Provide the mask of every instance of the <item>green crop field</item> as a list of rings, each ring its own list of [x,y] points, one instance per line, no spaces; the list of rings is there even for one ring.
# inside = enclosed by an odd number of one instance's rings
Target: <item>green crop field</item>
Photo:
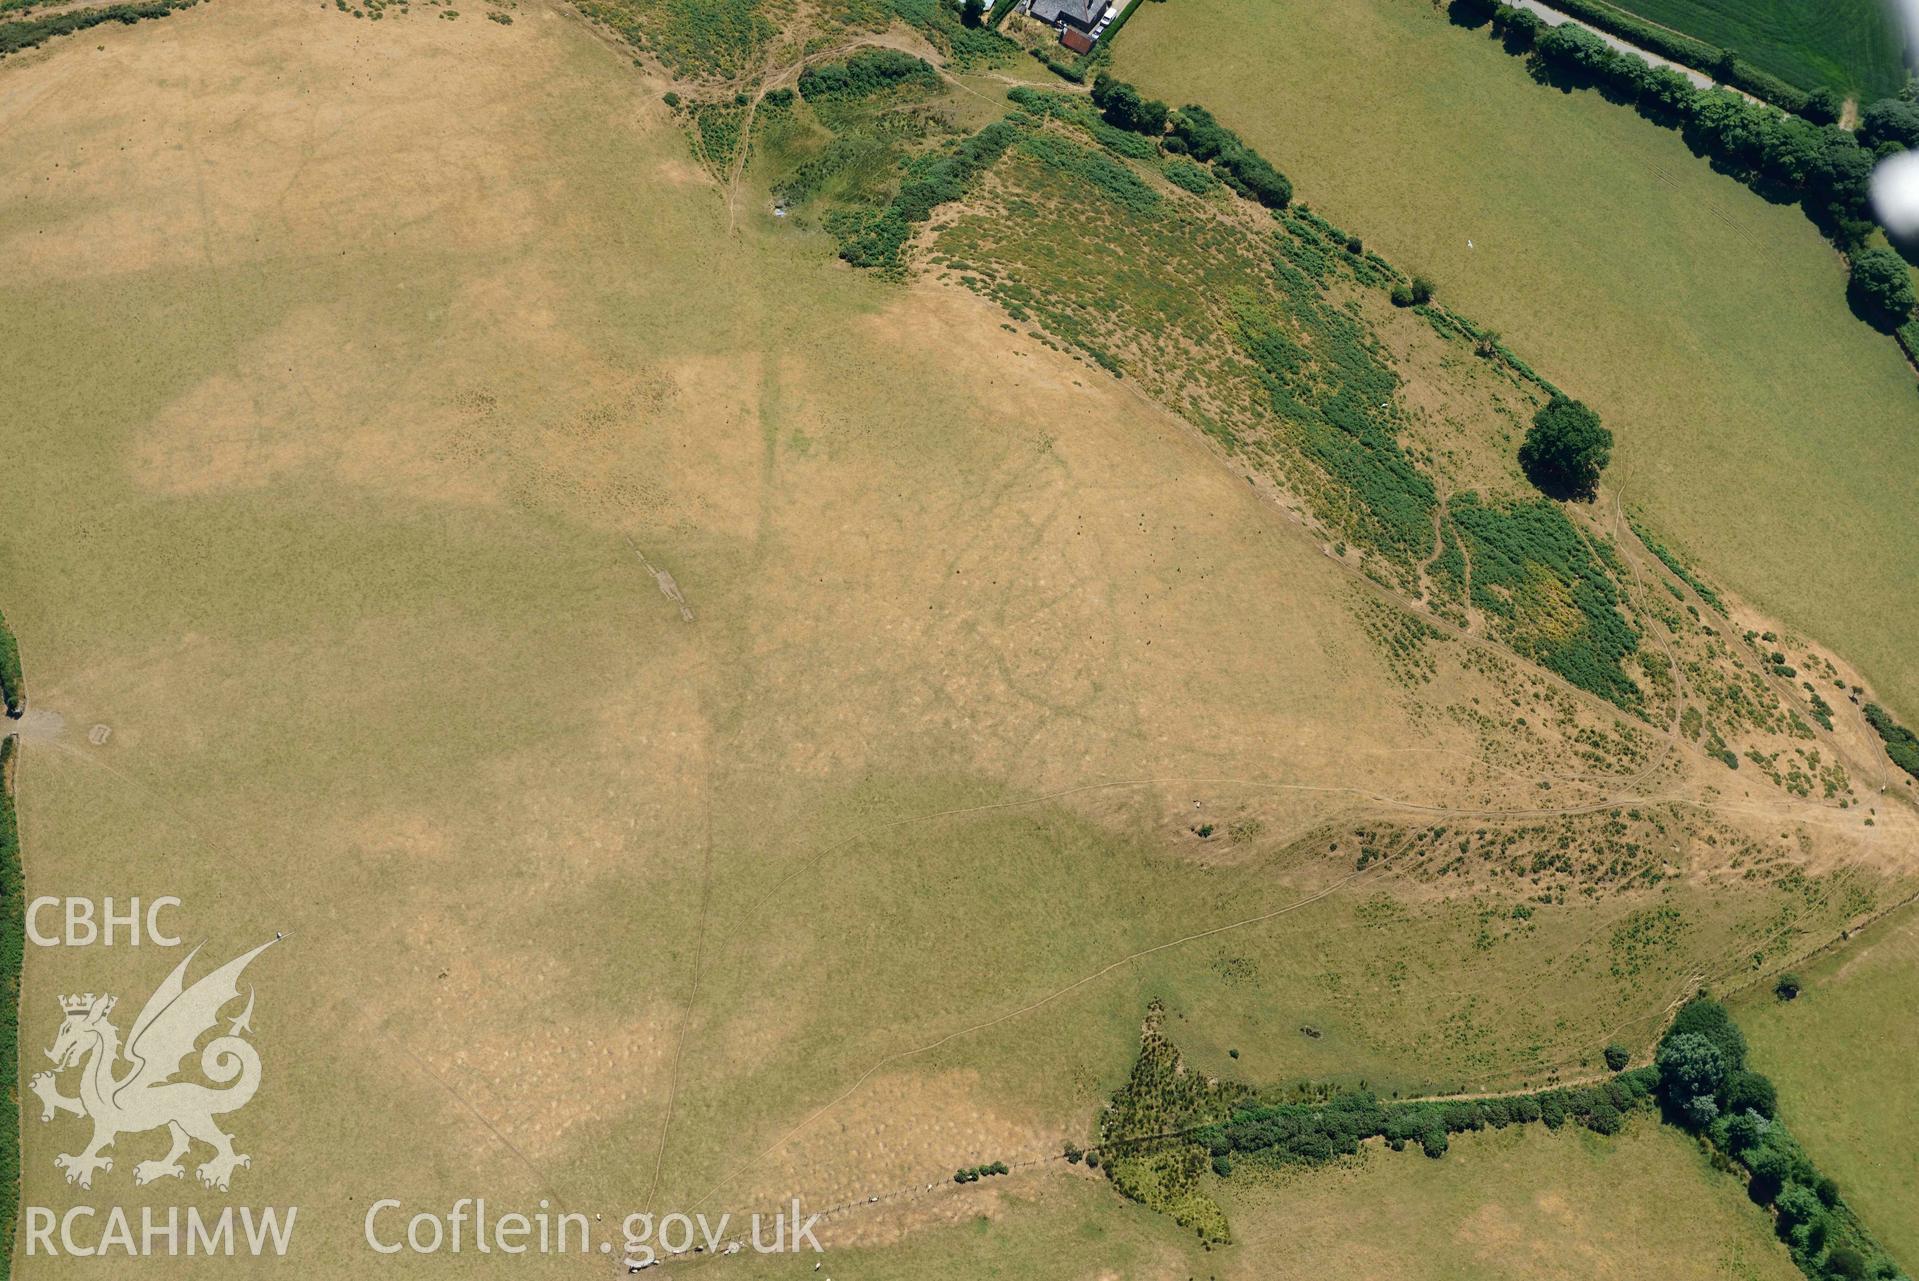
[[[1777,1082],[1782,1112],[1812,1156],[1840,1184],[1846,1198],[1889,1250],[1901,1261],[1919,1257],[1919,1096],[1913,1087],[1913,1066],[1919,1059],[1919,913],[1908,907],[1858,937],[1852,946],[1800,971],[1804,989],[1796,1001],[1780,1002],[1764,987],[1744,997],[1736,1013],[1751,1042],[1754,1064]]]
[[[1842,94],[1856,95],[1862,103],[1897,94],[1906,82],[1903,38],[1885,0],[1613,0],[1617,8],[1738,53],[1753,64],[1807,90],[1828,87]]]
[[[1117,50],[1117,72],[1159,98],[1204,102],[1293,178],[1302,199],[1402,267],[1434,278],[1444,301],[1505,335],[1543,374],[1597,407],[1620,440],[1609,482],[1716,580],[1856,660],[1907,721],[1919,720],[1919,595],[1909,590],[1919,542],[1902,478],[1919,474],[1919,394],[1898,349],[1849,313],[1839,259],[1794,206],[1772,206],[1690,154],[1680,137],[1591,92],[1563,93],[1533,83],[1521,62],[1417,0],[1359,0],[1336,7],[1243,0],[1187,0],[1143,7]]]

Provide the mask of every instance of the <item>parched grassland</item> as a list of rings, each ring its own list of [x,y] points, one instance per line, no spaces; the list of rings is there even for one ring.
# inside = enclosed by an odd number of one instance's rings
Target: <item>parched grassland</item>
[[[1863,103],[1897,94],[1905,86],[1904,41],[1891,6],[1878,0],[1766,0],[1759,4],[1739,0],[1612,0],[1617,8],[1738,53],[1741,58],[1804,89],[1830,88],[1841,94],[1856,94]]]
[[[1848,1202],[1897,1259],[1919,1258],[1919,1100],[1912,1087],[1913,1063],[1919,1060],[1919,1029],[1911,1014],[1919,1005],[1919,915],[1907,907],[1815,965],[1801,969],[1802,995],[1790,1002],[1777,1001],[1767,984],[1754,989],[1739,1003],[1738,1017],[1750,1040],[1754,1065],[1772,1077],[1799,1139],[1825,1172],[1838,1181]]]
[[[1703,959],[1731,964],[1783,910],[1816,936],[1836,919],[1769,873],[1721,889],[1632,881],[1650,866],[1722,868],[1733,834],[1622,832],[1617,890],[1586,900],[1556,858],[1585,825],[1515,834],[1500,877],[1393,818],[1392,804],[1540,806],[1540,783],[1589,805],[1598,788],[1555,767],[1559,730],[1511,772],[1480,767],[1478,727],[1415,716],[1347,593],[1353,582],[1199,441],[1083,362],[1001,328],[1005,313],[959,289],[899,288],[839,266],[821,237],[750,209],[739,238],[655,82],[566,17],[523,11],[515,23],[391,23],[371,42],[333,12],[234,0],[1,69],[69,79],[6,132],[0,243],[14,268],[0,317],[22,414],[8,417],[7,619],[32,659],[35,707],[59,717],[20,753],[20,812],[31,893],[175,894],[214,954],[288,932],[258,980],[266,1085],[236,1125],[257,1156],[246,1193],[263,1205],[564,1196],[570,1204],[743,1207],[864,1195],[1057,1142],[1124,1071],[1149,996],[1194,1010],[1260,1074],[1474,1082],[1574,1066],[1625,1022],[1652,1018]],[[47,1044],[59,994],[157,983],[120,951],[35,953],[22,983],[25,1048]],[[28,1117],[22,1195],[57,1208],[83,1197],[51,1164],[72,1135]],[[1689,926],[1613,975],[1612,934],[1669,896]],[[317,1260],[357,1259],[359,1223],[345,1214],[301,1226]],[[1463,702],[1524,681],[1470,673],[1436,677]],[[157,1260],[154,1275],[219,1276],[220,1262]],[[1539,975],[1564,975],[1577,999],[1544,1011]]]
[[[1919,562],[1919,534],[1891,477],[1919,474],[1919,405],[1898,350],[1860,326],[1843,304],[1839,263],[1796,209],[1770,206],[1691,155],[1679,138],[1592,94],[1561,94],[1533,83],[1520,63],[1415,0],[1367,0],[1334,8],[1234,0],[1143,7],[1118,50],[1116,72],[1157,97],[1205,103],[1291,176],[1302,199],[1402,268],[1432,276],[1445,304],[1502,333],[1541,373],[1598,409],[1620,440],[1609,479],[1667,540],[1712,578],[1855,659],[1906,722],[1919,720],[1919,668],[1906,641],[1919,622],[1905,567]]]
[[[1111,343],[1123,381],[1099,368],[1095,254],[1046,327],[1018,322],[997,295],[846,270],[827,214],[888,206],[1006,107],[902,90],[859,109],[796,98],[746,134],[748,182],[722,194],[656,79],[561,11],[525,7],[514,23],[390,23],[373,42],[331,10],[226,0],[38,60],[0,143],[0,345],[11,359],[7,615],[31,659],[38,732],[18,761],[31,891],[175,895],[215,952],[288,932],[259,986],[267,1085],[239,1122],[258,1156],[245,1187],[258,1204],[364,1205],[373,1197],[720,1211],[854,1200],[1057,1149],[1125,1075],[1149,999],[1187,1014],[1192,1062],[1262,1080],[1363,1078],[1384,1091],[1564,1078],[1614,1039],[1645,1044],[1669,1003],[1708,976],[1788,959],[1878,901],[1850,811],[1665,751],[1661,719],[1687,695],[1632,658],[1649,720],[1389,602],[1378,585],[1436,584],[1392,490],[1323,489],[1323,516],[1290,511],[1220,457],[1226,432],[1310,482],[1356,461],[1333,429],[1399,452],[1440,493],[1519,497],[1509,455],[1534,385],[1480,357],[1443,312],[1393,311],[1327,225],[1245,212],[1082,122],[1034,118],[943,217],[909,222],[908,259],[965,230],[979,200],[1097,196],[1101,216],[1195,208],[1157,231],[1247,290],[1196,300],[1149,258],[1114,304],[1224,338],[1225,372],[1173,344]],[[59,993],[155,983],[116,950],[30,956],[21,1034],[44,1046]],[[1714,673],[1750,659],[1670,595],[1671,627],[1625,593],[1619,619]],[[51,1164],[71,1137],[28,1118],[23,1195],[58,1209],[82,1199]],[[1097,1187],[1127,1276],[1192,1266]],[[361,1224],[347,1213],[301,1221],[314,1270],[355,1275]],[[1159,370],[1220,410],[1209,437],[1133,393]],[[1586,515],[1567,522],[1609,582],[1631,582],[1630,542]],[[1779,691],[1734,732],[1731,693],[1709,709],[1741,748],[1791,723]],[[1579,632],[1545,589],[1511,611],[1541,643]],[[856,151],[775,216],[778,185],[848,138]],[[1353,555],[1337,560],[1293,518],[1344,522]],[[1265,436],[1282,393],[1309,413],[1295,437]],[[155,1276],[222,1276],[222,1261],[153,1261]],[[1045,222],[994,251],[1009,266],[1046,244]],[[578,1260],[513,1260],[515,1274],[577,1276]],[[1503,541],[1458,527],[1459,564]],[[435,1275],[445,1260],[396,1260],[395,1275]],[[1573,573],[1567,543],[1540,570]]]

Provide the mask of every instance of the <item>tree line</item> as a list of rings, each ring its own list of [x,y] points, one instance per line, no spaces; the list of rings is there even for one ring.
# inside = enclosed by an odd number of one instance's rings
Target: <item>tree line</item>
[[[1067,1144],[1066,1159],[1102,1166],[1119,1191],[1163,1211],[1209,1240],[1230,1239],[1224,1215],[1201,1188],[1204,1173],[1230,1178],[1239,1160],[1271,1166],[1313,1166],[1360,1153],[1362,1143],[1377,1139],[1396,1152],[1415,1144],[1430,1159],[1446,1155],[1451,1135],[1537,1122],[1555,1130],[1572,1123],[1602,1135],[1618,1134],[1631,1114],[1648,1111],[1696,1136],[1721,1171],[1745,1175],[1751,1200],[1771,1211],[1778,1234],[1808,1281],[1903,1281],[1904,1275],[1847,1206],[1836,1183],[1818,1170],[1779,1117],[1777,1093],[1770,1079],[1748,1067],[1746,1040],[1723,1006],[1702,993],[1681,1007],[1656,1049],[1652,1065],[1630,1068],[1631,1052],[1614,1043],[1601,1056],[1612,1077],[1597,1083],[1490,1098],[1386,1101],[1369,1090],[1300,1089],[1292,1099],[1184,1071],[1176,1050],[1160,1035],[1155,1003],[1132,1075],[1103,1116],[1107,1142],[1088,1152]],[[1774,987],[1782,1001],[1798,996],[1799,980],[1786,973]]]
[[[8,734],[0,737],[0,1063],[4,1063],[5,1092],[15,1101],[20,1093],[18,1042],[19,993],[24,955],[24,881],[12,787],[18,737]],[[20,1109],[17,1104],[0,1109],[0,1259],[11,1258],[19,1201],[20,1136],[19,1131]]]
[[[16,640],[6,623],[4,615],[0,613],[0,702],[4,702],[5,712],[8,717],[17,718],[23,715],[25,707],[25,686]]]
[[[1166,152],[1211,165],[1215,176],[1240,195],[1273,209],[1287,207],[1294,191],[1288,179],[1247,143],[1202,107],[1191,103],[1175,111],[1163,102],[1146,98],[1133,86],[1101,73],[1093,80],[1092,99],[1109,125],[1153,139]]]
[[[1776,1092],[1770,1080],[1746,1066],[1747,1044],[1723,1005],[1701,995],[1682,1007],[1660,1043],[1654,1060],[1663,1117],[1699,1137],[1723,1168],[1746,1174],[1750,1199],[1773,1211],[1777,1230],[1800,1270],[1812,1281],[1854,1281],[1901,1278],[1902,1272],[1845,1204],[1835,1181],[1820,1172],[1778,1115]],[[1783,1000],[1798,995],[1798,980],[1785,975],[1775,990]]]
[[[1716,81],[1745,91],[1820,124],[1837,122],[1842,104],[1838,94],[1826,87],[1810,93],[1740,58],[1736,52],[1653,23],[1598,0],[1551,0],[1552,6],[1592,26],[1621,37],[1648,51],[1712,76]]]

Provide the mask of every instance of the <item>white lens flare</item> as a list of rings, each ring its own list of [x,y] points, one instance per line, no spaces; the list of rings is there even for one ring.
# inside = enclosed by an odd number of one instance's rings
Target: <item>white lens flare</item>
[[[1903,239],[1919,237],[1919,152],[1905,151],[1890,155],[1875,168],[1872,179],[1871,195],[1873,207],[1879,221],[1892,236]]]
[[[1901,152],[1888,157],[1877,165],[1872,176],[1871,201],[1877,218],[1891,236],[1901,239],[1919,238],[1919,152]],[[1905,36],[1908,62],[1919,47],[1919,0],[1888,0],[1888,5]]]

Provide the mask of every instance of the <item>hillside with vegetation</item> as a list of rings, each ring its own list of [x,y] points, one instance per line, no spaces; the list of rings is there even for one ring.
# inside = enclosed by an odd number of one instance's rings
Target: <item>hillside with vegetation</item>
[[[733,1215],[799,1204],[821,1214],[824,1276],[1083,1275],[1891,1278],[1909,1261],[1901,1182],[1874,1164],[1912,1118],[1878,1109],[1900,1042],[1830,1061],[1812,1037],[1853,1035],[1904,970],[1833,973],[1919,898],[1919,741],[1900,631],[1911,377],[1894,344],[1848,312],[1836,239],[1860,208],[1837,163],[1775,205],[1761,171],[1798,145],[1849,157],[1826,126],[1733,107],[1712,139],[1650,119],[1607,60],[1574,83],[1496,7],[1484,19],[1407,1],[1146,0],[1080,58],[1011,6],[923,0],[602,0],[301,6],[214,0],[0,62],[8,291],[10,509],[0,525],[1,872],[32,886],[164,886],[217,944],[281,937],[288,965],[259,975],[261,1051],[283,1072],[235,1124],[262,1140],[246,1193],[264,1203],[365,1206],[384,1196]],[[124,957],[22,947],[18,883],[0,897],[0,951],[18,963],[20,1053],[44,1050],[64,993],[159,983]],[[24,1205],[89,1204],[53,1162],[71,1128],[27,1110],[17,1171]],[[330,1276],[366,1257],[358,1213],[302,1221],[303,1268]]]

